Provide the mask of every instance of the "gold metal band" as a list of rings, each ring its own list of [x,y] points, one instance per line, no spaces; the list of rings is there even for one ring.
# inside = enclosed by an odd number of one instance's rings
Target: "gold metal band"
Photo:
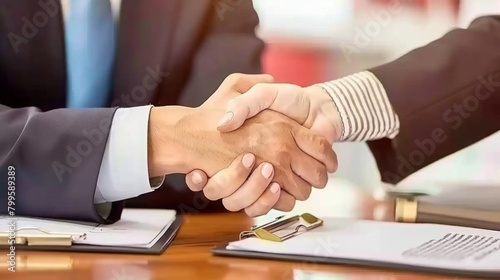
[[[412,200],[408,199],[398,198],[395,202],[395,220],[398,222],[411,223],[415,223],[416,221],[417,216],[418,204],[416,200]]]

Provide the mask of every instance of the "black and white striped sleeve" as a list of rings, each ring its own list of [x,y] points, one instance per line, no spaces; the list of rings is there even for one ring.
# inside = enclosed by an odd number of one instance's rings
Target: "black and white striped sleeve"
[[[367,71],[363,71],[343,78],[324,83],[317,85],[324,88],[331,96],[338,110],[341,119],[342,127],[342,134],[339,141],[365,141],[374,140],[387,137],[392,138],[396,137],[399,131],[400,124],[397,116],[388,99],[387,95],[383,86],[373,73]]]

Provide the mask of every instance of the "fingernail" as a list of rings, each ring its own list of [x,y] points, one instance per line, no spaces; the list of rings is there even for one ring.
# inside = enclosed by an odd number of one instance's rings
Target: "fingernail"
[[[202,178],[200,174],[195,172],[194,174],[193,172],[192,179],[193,183],[197,184],[197,185],[202,183]]]
[[[219,126],[222,126],[229,122],[232,118],[233,118],[234,114],[233,112],[227,112],[224,116],[219,123],[218,127]]]
[[[242,162],[244,166],[244,167],[248,169],[252,167],[254,163],[255,157],[253,154],[247,154],[243,157]]]
[[[269,179],[271,176],[273,172],[273,168],[270,164],[266,163],[262,168],[261,173],[265,178]]]
[[[279,192],[280,191],[280,187],[278,183],[273,183],[270,188],[271,192],[275,194]]]

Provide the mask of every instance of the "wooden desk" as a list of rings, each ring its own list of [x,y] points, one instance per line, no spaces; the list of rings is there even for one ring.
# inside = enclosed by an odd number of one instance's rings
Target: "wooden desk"
[[[411,273],[405,272],[346,266],[324,265],[309,263],[238,259],[239,258],[213,257],[209,251],[215,245],[234,240],[242,230],[247,229],[253,223],[251,219],[240,213],[210,214],[186,215],[184,224],[173,245],[161,256],[124,255],[112,254],[57,253],[17,251],[17,271],[14,273],[7,270],[5,252],[0,252],[0,279],[47,280],[78,280],[82,279],[105,280],[196,279],[278,280],[290,279],[305,280],[311,279],[364,280],[403,280],[460,279],[455,277]],[[351,207],[354,216],[371,220],[375,215],[380,219],[389,219],[393,216],[389,203],[375,201],[368,193],[353,189],[350,195],[355,195],[357,207]],[[335,196],[329,203],[341,203],[342,197]],[[30,263],[30,268],[22,267],[26,262]],[[46,263],[35,268],[35,263]]]

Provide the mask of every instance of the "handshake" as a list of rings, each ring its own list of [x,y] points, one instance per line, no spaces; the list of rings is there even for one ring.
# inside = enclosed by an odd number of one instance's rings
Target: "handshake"
[[[186,181],[191,191],[202,191],[209,200],[221,200],[229,211],[244,211],[251,216],[263,215],[272,209],[290,211],[294,206],[296,200],[304,200],[308,198],[312,187],[321,188],[326,186],[328,174],[337,170],[337,159],[332,147],[333,142],[339,139],[342,132],[342,125],[335,105],[328,93],[318,86],[304,88],[289,84],[275,84],[272,77],[268,75],[255,75],[233,74],[228,77],[211,97],[201,107],[191,108],[178,106],[154,107],[150,112],[148,151],[149,177],[153,177],[176,173],[187,174]]]

